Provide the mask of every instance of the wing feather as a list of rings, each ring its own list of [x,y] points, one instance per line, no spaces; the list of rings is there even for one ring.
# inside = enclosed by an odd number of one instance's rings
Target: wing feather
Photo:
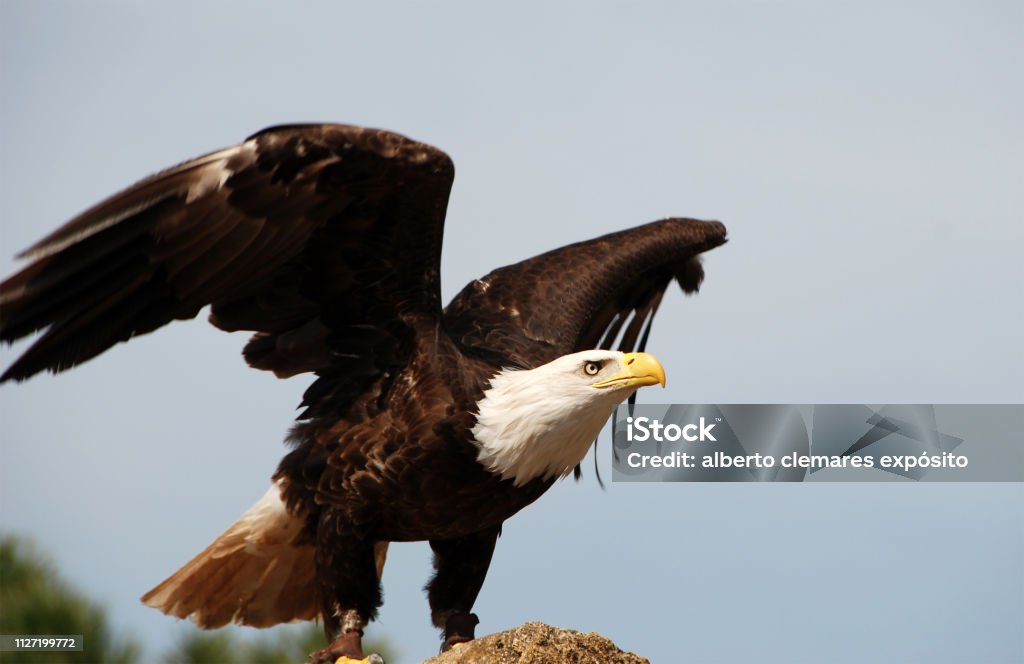
[[[535,367],[567,353],[598,347],[610,348],[619,338],[618,348],[629,352],[646,343],[647,331],[668,285],[675,279],[686,293],[696,291],[703,277],[698,255],[726,242],[726,229],[720,222],[671,218],[570,245],[494,271],[466,286],[444,310],[444,326],[467,352],[479,354],[506,366]]]
[[[451,160],[441,151],[390,132],[340,125],[298,125],[266,129],[237,145],[188,161],[152,176],[90,208],[25,251],[29,264],[0,285],[0,340],[10,342],[43,329],[42,336],[0,379],[24,379],[42,370],[59,371],[89,359],[118,342],[155,329],[172,320],[194,317],[204,306],[212,305],[211,322],[228,330],[256,331],[246,356],[258,366],[287,376],[302,371],[326,372],[336,350],[344,354],[346,325],[366,324],[381,338],[397,333],[383,322],[414,318],[436,322],[440,315],[438,270],[444,215],[453,175]],[[330,338],[341,344],[339,350],[324,347]],[[335,325],[343,332],[326,334]]]

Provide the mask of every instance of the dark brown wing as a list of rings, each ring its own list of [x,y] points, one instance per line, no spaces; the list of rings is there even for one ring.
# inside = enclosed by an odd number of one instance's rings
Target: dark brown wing
[[[445,210],[453,175],[452,162],[442,151],[386,131],[338,125],[299,125],[266,129],[241,144],[195,159],[153,176],[86,211],[22,254],[33,262],[0,285],[0,340],[9,342],[45,328],[39,339],[1,378],[21,380],[44,370],[57,372],[94,357],[116,343],[153,330],[174,319],[193,318],[205,304],[212,304],[211,322],[222,329],[256,331],[244,353],[250,365],[286,376],[309,371],[364,382],[384,365],[400,363],[417,321],[437,321],[440,314],[438,271]],[[338,381],[325,380],[314,384],[315,398],[342,397]]]
[[[670,282],[675,279],[686,292],[696,292],[704,276],[698,255],[726,242],[726,229],[720,222],[689,219],[667,219],[567,246],[497,270],[467,285],[444,310],[443,325],[467,352],[479,354],[505,366],[534,367],[569,353],[592,348],[610,348],[618,341],[618,349],[629,351],[643,348],[652,319]]]

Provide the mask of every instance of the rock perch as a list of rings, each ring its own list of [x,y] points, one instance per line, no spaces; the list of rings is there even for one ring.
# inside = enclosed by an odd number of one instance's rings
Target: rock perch
[[[636,654],[622,651],[610,640],[594,632],[585,633],[554,627],[538,622],[530,622],[514,629],[489,635],[464,644],[450,651],[425,661],[423,664],[635,664],[649,664],[649,660]]]

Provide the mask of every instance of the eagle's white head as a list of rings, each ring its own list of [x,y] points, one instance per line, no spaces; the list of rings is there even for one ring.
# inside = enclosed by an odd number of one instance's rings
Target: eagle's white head
[[[493,377],[478,406],[477,422],[472,432],[480,451],[477,459],[485,467],[505,479],[512,478],[517,486],[539,477],[565,476],[581,461],[616,406],[633,394],[639,387],[665,383],[664,368],[652,354],[601,350],[590,350],[564,356],[532,370],[503,370]]]

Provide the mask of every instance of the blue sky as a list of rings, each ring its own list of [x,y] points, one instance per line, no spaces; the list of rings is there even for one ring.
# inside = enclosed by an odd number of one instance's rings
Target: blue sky
[[[759,3],[524,3],[486,8],[473,4],[237,3],[31,2],[0,3],[0,206],[0,272],[14,270],[13,254],[92,203],[155,170],[239,140],[270,123],[334,121],[389,128],[444,148],[457,164],[442,261],[446,299],[473,277],[550,248],[671,215],[722,219],[732,241],[706,258],[706,284],[698,297],[667,296],[649,344],[668,370],[669,388],[640,395],[651,403],[999,403],[1024,401],[1021,298],[1024,194],[1024,77],[1020,3]],[[564,482],[507,524],[477,608],[482,634],[533,620],[604,634],[655,661],[1010,661],[1024,655],[1024,490],[1013,484],[699,485],[595,484],[588,459],[583,483]],[[69,373],[0,388],[0,530],[28,535],[53,553],[66,576],[110,607],[116,625],[135,631],[158,651],[186,627],[138,603],[137,597],[205,546],[264,492],[305,383],[247,370],[239,355],[244,335],[226,335],[200,321],[177,324],[123,346]],[[403,651],[397,664],[425,658],[438,646],[421,589],[430,574],[427,545],[394,546],[384,576],[386,603],[378,629]],[[0,349],[5,367],[25,346]],[[609,478],[607,440],[598,454]]]

